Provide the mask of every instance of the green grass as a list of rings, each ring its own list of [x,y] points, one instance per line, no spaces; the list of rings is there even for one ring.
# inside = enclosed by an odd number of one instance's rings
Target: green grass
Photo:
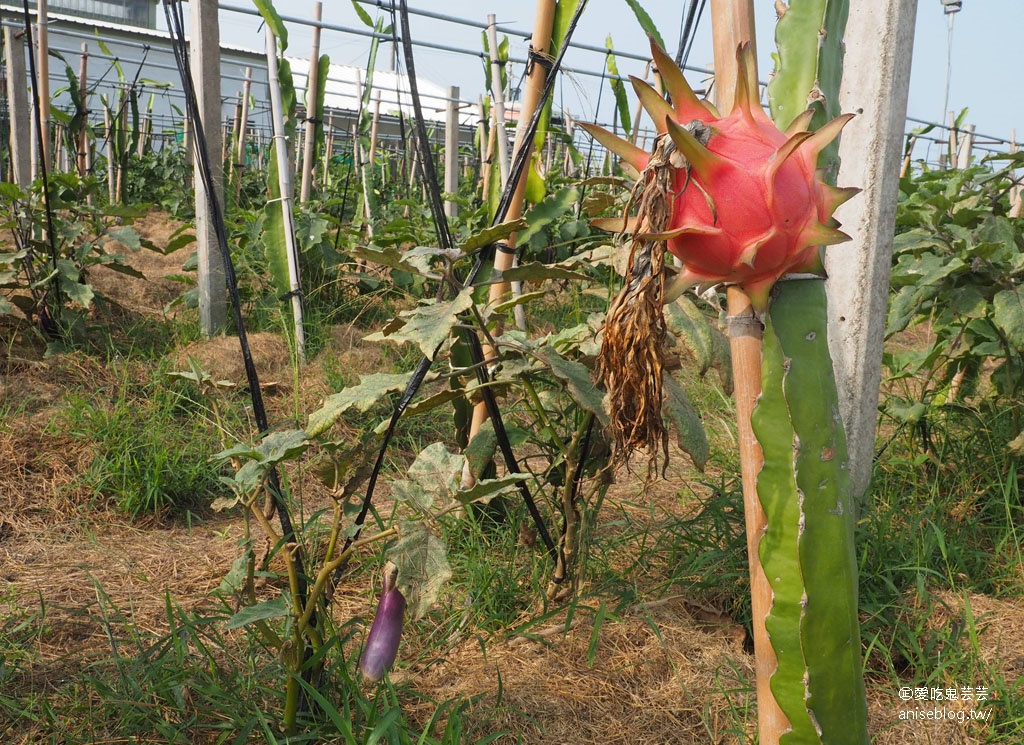
[[[172,380],[167,374],[169,365],[162,363],[146,371],[137,379],[130,363],[115,369],[115,376],[111,385],[75,391],[68,395],[60,412],[53,417],[48,428],[51,434],[67,435],[95,451],[91,463],[68,488],[88,491],[98,500],[108,500],[130,515],[179,513],[204,507],[215,496],[226,490],[220,482],[220,468],[209,461],[210,454],[220,449],[219,439],[212,425],[206,406],[194,399],[190,384]]]

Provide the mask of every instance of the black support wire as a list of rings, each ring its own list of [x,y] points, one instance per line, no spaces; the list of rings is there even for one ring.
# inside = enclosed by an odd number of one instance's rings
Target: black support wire
[[[454,245],[441,200],[417,90],[406,0],[401,0],[399,8],[403,29],[402,40],[413,103],[416,112],[415,125],[419,131],[417,139],[427,171],[426,179],[431,207],[441,247],[449,248]],[[432,358],[423,355],[394,410],[380,448],[355,525],[355,534],[346,539],[345,549],[356,539],[371,506],[374,491],[386,450],[402,415],[416,394],[432,364]],[[487,384],[488,376],[479,339],[474,333],[466,337],[481,386],[480,390],[495,428],[503,458],[510,473],[519,473],[518,465],[510,444],[494,394]],[[523,136],[523,142],[530,142],[535,136],[545,105],[551,94],[570,39],[588,0],[582,0],[567,30],[561,49],[548,70],[539,103]],[[527,146],[518,151],[510,169],[510,175],[497,209],[493,224],[500,224],[506,217],[518,182],[527,164]],[[541,539],[556,566],[564,560],[546,527],[525,481],[518,481],[517,485]],[[493,252],[493,246],[490,251],[479,250],[473,267],[463,284],[469,285],[474,283],[486,260]]]
[[[235,321],[256,423],[261,435],[267,432],[269,425],[258,376],[248,342],[236,277],[228,246],[223,212],[216,194],[211,160],[193,84],[181,5],[181,0],[164,0],[164,8],[175,58],[180,73],[188,118],[192,126],[194,151],[207,197],[211,219],[224,269],[226,282]],[[296,536],[285,502],[277,470],[272,467],[267,476],[267,487],[275,507],[285,542],[295,542]],[[295,558],[299,599],[304,606],[308,600],[308,584],[301,553],[296,551]],[[316,613],[311,618],[311,624],[316,626]]]
[[[62,302],[63,294],[59,284],[58,251],[53,223],[47,163],[49,148],[49,143],[44,136],[39,85],[29,5],[27,0],[23,0],[24,28],[29,47],[28,59],[33,96],[33,107],[35,114],[35,134],[39,156],[38,165],[42,189],[47,235],[47,241],[50,254],[52,277],[48,294],[52,293],[48,309],[46,301],[40,305],[40,324],[43,331],[51,340],[63,336],[65,330],[61,328]]]
[[[676,65],[684,70],[696,35],[696,29],[699,25],[707,0],[690,0],[686,14],[681,21],[680,39],[675,58]]]

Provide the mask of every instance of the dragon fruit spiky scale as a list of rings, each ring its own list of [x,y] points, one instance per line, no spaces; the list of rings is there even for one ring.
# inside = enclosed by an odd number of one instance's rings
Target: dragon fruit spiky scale
[[[791,272],[821,272],[819,247],[848,240],[832,216],[835,209],[859,190],[834,188],[817,179],[816,164],[818,153],[837,136],[851,115],[838,117],[814,133],[807,131],[811,116],[799,116],[787,132],[778,130],[756,100],[757,83],[749,47],[739,49],[739,73],[735,106],[725,118],[696,96],[671,58],[652,41],[652,53],[673,103],[669,104],[645,82],[632,79],[641,103],[654,119],[660,134],[669,137],[686,161],[675,175],[671,213],[665,234],[668,250],[683,261],[683,270],[676,282],[676,288],[701,284],[730,283],[744,288],[758,312],[766,310],[769,290],[780,277]],[[589,132],[636,170],[642,173],[651,156],[595,125],[586,125]],[[693,136],[697,124],[710,133],[703,139]]]

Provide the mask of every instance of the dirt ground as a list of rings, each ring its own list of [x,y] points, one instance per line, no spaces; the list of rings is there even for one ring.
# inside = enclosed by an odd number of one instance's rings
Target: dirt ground
[[[215,515],[192,526],[149,520],[131,521],[65,488],[92,457],[88,447],[48,425],[68,385],[94,385],[105,369],[82,354],[47,360],[29,353],[24,330],[8,324],[4,331],[1,395],[21,401],[19,420],[0,424],[0,597],[16,591],[19,604],[46,604],[50,631],[40,647],[44,668],[35,673],[60,685],[61,671],[109,648],[97,609],[99,588],[141,628],[156,633],[166,629],[165,592],[187,609],[210,603],[209,596],[230,567],[242,529],[241,517]],[[743,630],[722,613],[688,597],[674,596],[643,605],[601,626],[595,639],[590,621],[581,620],[566,634],[554,627],[545,631],[548,644],[516,638],[490,638],[485,657],[476,638],[468,637],[442,658],[399,671],[434,701],[483,693],[493,703],[500,671],[503,703],[531,717],[521,741],[541,745],[589,743],[668,744],[748,742],[754,731],[753,721],[736,722],[729,710],[746,702],[754,669]],[[953,721],[899,721],[899,711],[916,707],[902,701],[898,692],[869,683],[871,731],[878,745],[949,745],[980,742],[969,727]],[[160,314],[182,287],[162,277],[179,273],[185,251],[168,257],[143,250],[130,259],[146,276],[145,281],[99,270],[90,278],[99,289],[133,312]],[[969,603],[985,632],[978,638],[984,658],[1007,673],[1024,669],[1024,605],[973,594]],[[253,351],[270,396],[286,396],[297,383],[307,412],[329,391],[323,370],[314,363],[300,381],[292,381],[286,345],[271,334],[253,335]],[[173,353],[176,365],[196,357],[216,377],[240,382],[243,376],[234,338],[194,343]],[[346,366],[371,372],[381,357],[354,329],[339,326],[327,354],[337,355]],[[681,514],[680,487],[687,474],[678,455],[669,480],[641,497],[663,515]],[[141,233],[161,245],[177,226],[156,213],[136,222]],[[638,501],[636,484],[624,475],[607,498],[613,503]],[[948,595],[936,598],[951,623],[962,616],[963,597]],[[522,718],[494,725],[523,727]],[[979,687],[985,680],[950,682]]]

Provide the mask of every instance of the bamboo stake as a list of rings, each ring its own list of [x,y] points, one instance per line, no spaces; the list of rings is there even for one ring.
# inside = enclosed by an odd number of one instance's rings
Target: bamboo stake
[[[478,161],[479,177],[478,186],[484,183],[484,176],[487,164],[487,151],[488,129],[486,125],[485,115],[484,98],[482,94],[479,94],[477,103],[478,119],[477,125]],[[483,193],[486,202],[487,191],[484,188]]]
[[[80,178],[84,178],[88,170],[87,154],[88,150],[87,124],[88,120],[87,87],[87,75],[89,52],[87,43],[83,42],[81,46],[81,52],[79,74],[80,96],[83,109],[83,121],[76,145],[76,167]]]
[[[501,63],[499,59],[496,26],[496,14],[487,14],[487,32],[488,36],[491,71],[491,87],[493,104],[494,122],[497,134],[497,144],[502,187],[508,182],[510,166],[506,125],[506,113],[504,103],[504,95],[501,82]],[[549,28],[547,34],[549,38],[551,33]]]
[[[47,0],[37,0],[37,37],[36,64],[38,79],[38,95],[43,144],[42,161],[48,172],[51,168],[51,140],[50,125],[51,121],[50,104],[48,25],[48,9]]]
[[[246,154],[247,126],[252,78],[252,67],[246,67],[241,98],[241,110],[239,116],[238,132],[236,140],[235,163],[234,162],[235,174],[234,184],[236,203],[240,194],[242,175],[246,165]]]
[[[114,161],[113,154],[113,143],[112,120],[109,109],[104,101],[105,148],[107,163],[108,195],[108,202],[113,205],[116,201],[116,182]]]
[[[322,0],[316,0],[313,13],[314,21],[312,32],[311,52],[307,77],[306,103],[305,140],[304,155],[302,165],[302,176],[300,192],[300,201],[304,203],[309,200],[312,183],[317,127],[317,103],[319,96],[319,65],[322,11]]]
[[[460,90],[458,86],[449,86],[447,94],[445,138],[445,161],[444,184],[445,192],[454,195],[458,192],[459,142],[459,100]],[[458,215],[458,207],[456,202],[450,199],[445,199],[444,210],[447,217],[452,219]]]
[[[528,159],[533,146],[532,138],[525,138],[525,123],[529,121],[539,105],[546,76],[546,68],[540,64],[534,64],[528,75],[523,102],[519,115],[520,126],[515,146],[516,157],[522,148]],[[549,50],[556,4],[556,0],[538,0],[531,43],[533,52],[546,55]],[[519,219],[522,215],[528,173],[525,169],[518,178],[506,219],[510,221]],[[508,240],[509,251],[498,251],[495,256],[494,268],[497,272],[512,268],[516,235],[512,233]],[[487,418],[487,409],[483,401],[475,405],[470,431],[470,440],[477,434]],[[511,289],[509,282],[491,284],[489,300],[493,304],[509,294]],[[483,348],[485,360],[492,360],[496,355],[496,350],[485,342]],[[462,481],[464,486],[471,486],[474,481],[471,471],[465,468]],[[504,125],[503,121],[498,128],[498,138]],[[497,88],[500,88],[500,75],[497,80]],[[494,333],[500,335],[500,327]],[[496,48],[492,41],[491,48]]]
[[[1010,189],[1010,206],[1009,217],[1020,217],[1024,209],[1024,191],[1019,183]],[[1016,139],[1015,129],[1011,129],[1010,136],[1010,152],[1014,153],[1018,152],[1018,145]]]
[[[765,626],[765,620],[771,609],[773,593],[760,562],[758,548],[768,522],[756,491],[757,476],[763,465],[763,452],[752,430],[750,417],[761,391],[761,350],[763,329],[751,305],[749,297],[739,287],[728,287],[727,292],[727,308],[736,404],[749,570],[751,581],[752,617],[760,745],[776,745],[789,727],[788,719],[779,707],[771,690],[770,679],[777,667],[777,660]],[[716,105],[724,113],[731,111],[735,99],[737,80],[737,48],[747,42],[753,47],[756,39],[752,0],[711,0],[714,48]]]
[[[287,138],[284,131],[284,111],[278,74],[277,41],[269,25],[266,30],[266,51],[268,63],[268,77],[271,99],[272,121],[278,170],[278,176],[280,192],[280,203],[283,215],[284,230],[289,276],[289,287],[293,317],[296,348],[296,353],[300,362],[305,362],[305,341],[303,323],[303,311],[300,290],[296,240],[294,230],[292,208],[292,193],[293,189],[288,151]]]
[[[957,168],[962,170],[968,168],[970,164],[974,141],[975,124],[969,124],[965,127],[963,139],[961,139],[957,154]]]
[[[235,107],[235,111],[231,128],[231,138],[229,143],[227,135],[225,138],[225,146],[232,157],[228,158],[228,166],[227,180],[229,184],[233,184],[235,176],[237,158],[234,157],[239,140],[240,134],[242,110],[242,93],[239,91],[239,97]]]
[[[328,115],[327,125],[325,133],[325,145],[322,170],[322,179],[325,187],[330,187],[332,183],[330,169],[334,146],[334,128],[333,113]]]

